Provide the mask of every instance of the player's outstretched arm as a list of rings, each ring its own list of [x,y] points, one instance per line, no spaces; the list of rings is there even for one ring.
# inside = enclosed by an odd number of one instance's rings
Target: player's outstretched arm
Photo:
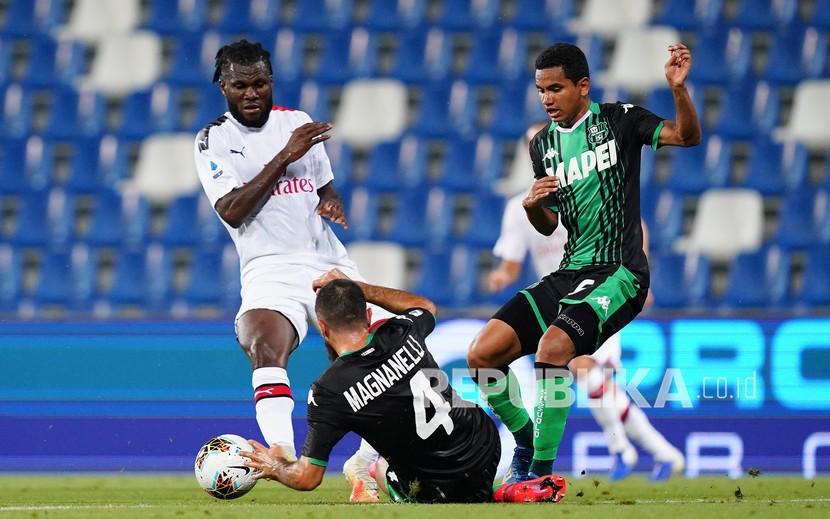
[[[289,164],[303,157],[313,145],[329,140],[330,135],[326,134],[333,126],[328,123],[307,123],[295,129],[285,146],[251,181],[241,187],[234,189],[216,202],[215,208],[220,217],[233,228],[238,228],[249,218],[255,215],[267,201],[278,179],[284,175]]]
[[[246,458],[245,464],[259,472],[254,475],[254,479],[269,479],[278,481],[292,489],[304,491],[310,491],[317,487],[322,481],[326,468],[312,464],[309,458],[302,456],[298,461],[290,462],[281,457],[279,447],[275,446],[267,450],[263,445],[253,440],[248,440],[254,448],[253,452],[241,451],[241,455]]]
[[[356,280],[352,280],[361,288],[368,302],[377,305],[394,314],[400,314],[412,308],[422,308],[430,312],[433,316],[437,314],[437,307],[432,301],[425,297],[402,290],[374,285]],[[313,288],[315,292],[324,285],[336,279],[351,279],[336,267],[313,281]]]
[[[686,80],[691,69],[692,58],[691,53],[684,44],[675,44],[668,47],[670,56],[664,67],[666,78],[674,99],[676,117],[676,121],[665,121],[659,136],[659,145],[671,145],[687,147],[694,146],[700,143],[702,134],[699,119],[689,93],[685,85]]]
[[[554,231],[558,225],[558,214],[550,210],[546,206],[546,201],[550,195],[554,194],[558,189],[558,178],[554,176],[543,176],[535,181],[528,194],[522,202],[522,205],[530,222],[537,231],[543,235],[550,236]]]

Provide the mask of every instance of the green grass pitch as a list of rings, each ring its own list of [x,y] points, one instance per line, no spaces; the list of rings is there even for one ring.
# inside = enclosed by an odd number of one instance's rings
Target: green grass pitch
[[[88,518],[92,517],[145,518],[324,518],[399,519],[418,518],[429,514],[434,518],[503,518],[554,517],[599,519],[605,517],[642,519],[652,517],[664,519],[696,518],[773,518],[830,517],[830,477],[809,481],[794,477],[779,477],[762,474],[758,477],[735,480],[716,476],[691,480],[675,478],[665,484],[649,484],[641,474],[613,484],[602,478],[570,479],[565,500],[558,504],[404,505],[398,504],[354,505],[347,503],[348,489],[344,479],[338,476],[327,477],[322,486],[313,492],[295,492],[273,482],[261,481],[248,495],[233,501],[218,501],[202,492],[191,475],[66,475],[22,476],[0,475],[0,518]]]

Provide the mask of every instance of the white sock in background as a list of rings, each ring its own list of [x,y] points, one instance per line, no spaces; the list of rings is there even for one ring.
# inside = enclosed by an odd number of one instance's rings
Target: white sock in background
[[[617,387],[613,379],[606,378],[606,371],[595,365],[582,379],[583,385],[592,401],[590,410],[594,418],[605,434],[609,451],[613,454],[633,449],[633,447],[629,441],[620,416],[629,404],[629,399],[622,390]]]
[[[294,402],[287,373],[284,368],[270,367],[254,369],[252,376],[252,385],[254,389],[254,399],[256,411],[256,418],[263,436],[268,445],[275,443],[279,444],[293,456],[297,456],[294,444],[293,424],[291,415],[294,407]]]
[[[356,452],[355,455],[363,459],[365,462],[370,463],[374,462],[378,457],[378,453],[365,439],[361,439],[361,442],[359,448]]]
[[[658,461],[674,461],[677,457],[682,455],[676,448],[669,443],[661,433],[657,431],[640,408],[634,404],[631,404],[624,416],[623,424],[626,432],[630,438],[651,454]]]

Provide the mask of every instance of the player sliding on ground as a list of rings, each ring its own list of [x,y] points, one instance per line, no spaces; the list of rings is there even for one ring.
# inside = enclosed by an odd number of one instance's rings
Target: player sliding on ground
[[[590,80],[586,57],[577,46],[559,43],[543,51],[536,60],[535,80],[541,103],[551,120],[530,142],[530,155],[536,180],[522,204],[528,219],[539,233],[550,236],[561,221],[569,233],[561,268],[517,294],[496,312],[472,343],[467,357],[470,368],[496,368],[506,375],[497,381],[477,378],[487,402],[516,438],[516,447],[507,482],[528,480],[552,471],[571,403],[565,399],[573,393],[559,390],[569,376],[567,366],[574,357],[593,354],[600,345],[630,322],[642,309],[649,288],[649,270],[643,248],[639,206],[639,175],[641,146],[695,146],[701,139],[700,123],[685,85],[691,66],[691,54],[683,44],[668,46],[669,58],[663,69],[675,101],[676,121],[667,121],[640,107],[625,103],[599,104],[590,100]],[[537,393],[533,421],[522,404],[518,384],[508,366],[516,358],[536,353]]]
[[[268,449],[253,440],[254,453],[245,453],[248,465],[260,471],[256,478],[274,479],[296,490],[312,490],[321,483],[332,448],[348,432],[354,432],[371,443],[381,455],[373,470],[379,486],[395,502],[487,502],[493,499],[493,484],[501,452],[498,432],[495,424],[480,407],[459,398],[425,346],[425,338],[434,329],[436,307],[431,301],[418,295],[350,280],[340,270],[334,269],[313,282],[317,295],[315,308],[318,321],[332,364],[312,385],[308,402],[308,432],[300,460],[286,460],[278,444]],[[564,494],[565,482],[561,477],[550,475],[525,483],[500,488],[494,497],[504,501],[559,501]],[[371,326],[371,308],[366,309],[368,301],[397,315]]]

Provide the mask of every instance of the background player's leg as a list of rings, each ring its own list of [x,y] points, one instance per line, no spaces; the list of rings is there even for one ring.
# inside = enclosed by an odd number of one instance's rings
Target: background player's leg
[[[294,456],[296,452],[294,445],[293,428],[291,417],[294,406],[294,402],[286,369],[288,358],[298,339],[296,331],[288,319],[278,312],[272,310],[254,309],[244,313],[237,322],[238,341],[251,361],[253,370],[252,379],[257,422],[267,444],[277,443]]]
[[[684,469],[685,461],[683,454],[666,440],[664,436],[654,428],[643,411],[633,402],[630,402],[623,415],[623,422],[627,435],[655,458],[655,466],[650,479],[655,480],[665,480],[674,472]]]
[[[516,477],[524,477],[532,454],[533,438],[533,425],[522,401],[520,387],[515,376],[508,366],[513,361],[522,355],[519,337],[511,326],[499,319],[491,319],[475,338],[468,351],[467,360],[474,379],[480,387],[482,394],[488,405],[514,436],[517,446],[514,455],[514,462],[506,480]],[[482,370],[498,370],[502,376],[497,378],[486,376]]]

